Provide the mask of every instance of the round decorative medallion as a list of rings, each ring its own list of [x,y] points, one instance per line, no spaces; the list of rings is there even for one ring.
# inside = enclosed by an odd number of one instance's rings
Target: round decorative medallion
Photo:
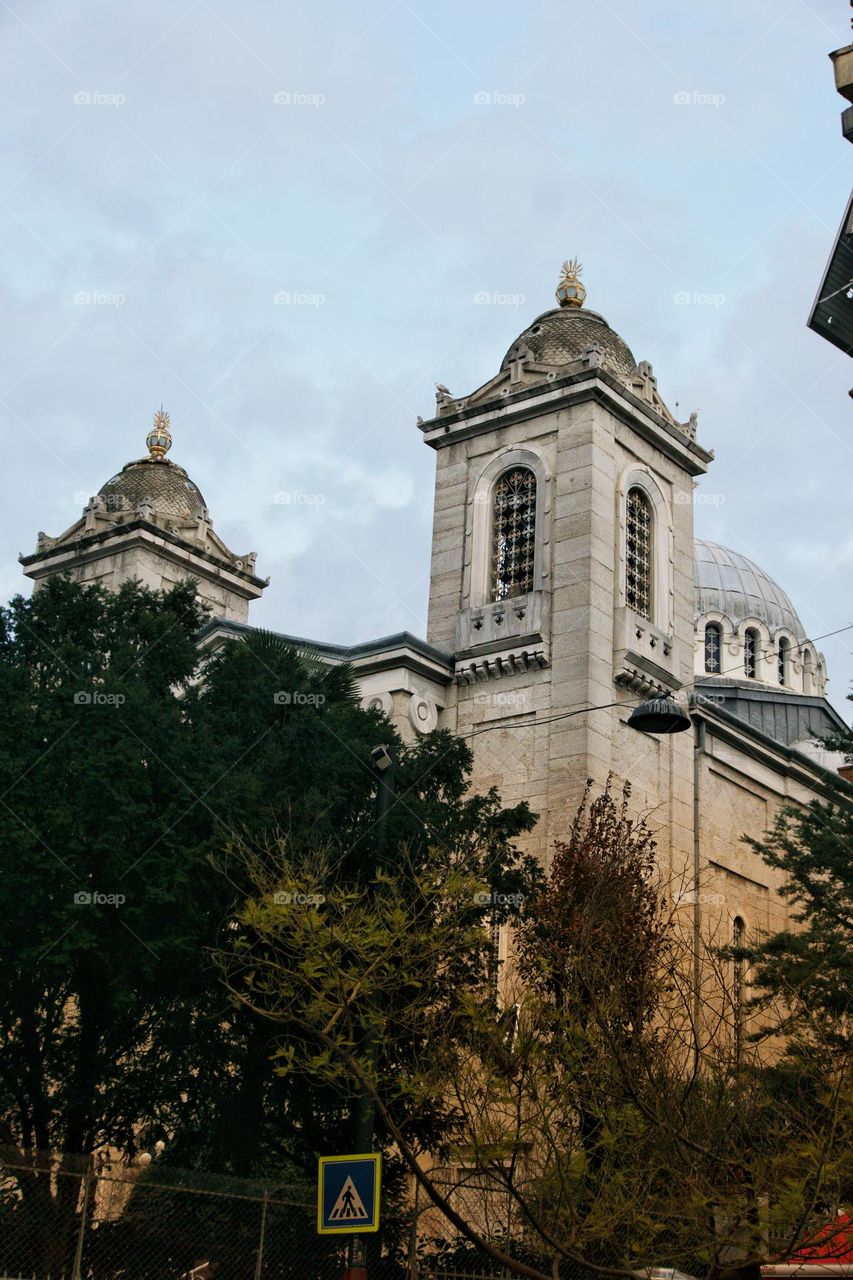
[[[368,695],[361,700],[362,708],[366,710],[375,710],[381,712],[390,717],[393,713],[394,707],[393,697],[389,691],[380,693]]]
[[[408,714],[409,720],[413,728],[420,734],[426,734],[434,730],[437,726],[438,712],[436,705],[430,700],[413,693],[409,701]]]

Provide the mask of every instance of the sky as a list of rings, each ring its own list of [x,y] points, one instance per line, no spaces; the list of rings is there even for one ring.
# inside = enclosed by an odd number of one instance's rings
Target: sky
[[[0,414],[4,463],[0,599],[28,589],[16,556],[34,550],[37,531],[60,534],[108,477],[144,452],[144,434],[161,402],[172,414],[172,454],[202,489],[218,532],[235,552],[258,551],[258,572],[272,580],[251,621],[311,639],[351,644],[402,630],[425,634],[435,457],[422,443],[415,418],[433,416],[436,381],[463,396],[494,375],[509,344],[552,300],[563,258],[581,258],[588,306],[604,315],[640,359],[652,360],[662,396],[682,420],[699,411],[699,439],[716,457],[696,494],[696,533],[750,556],[787,590],[813,639],[853,623],[851,362],[805,325],[849,193],[850,171],[828,53],[851,39],[844,0],[630,0],[489,0],[317,0],[309,6],[286,0],[199,0],[120,5],[91,0],[0,0],[4,69],[0,106],[7,126],[0,170]],[[828,660],[831,701],[849,717],[853,630],[818,641]]]

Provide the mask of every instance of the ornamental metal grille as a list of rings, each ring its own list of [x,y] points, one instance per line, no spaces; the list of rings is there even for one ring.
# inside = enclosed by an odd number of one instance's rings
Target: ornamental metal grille
[[[778,657],[778,681],[781,686],[785,686],[788,682],[788,671],[789,643],[786,638],[781,638],[779,642]]]
[[[492,559],[492,596],[495,601],[525,594],[533,589],[534,579],[536,499],[536,477],[529,468],[515,468],[502,475],[494,488]]]
[[[626,539],[626,603],[634,612],[651,621],[652,562],[652,516],[650,502],[641,489],[634,488],[629,491],[627,498]]]
[[[755,678],[757,669],[757,633],[751,629],[745,633],[744,642],[744,673],[747,678]]]
[[[705,672],[719,674],[721,670],[721,629],[718,623],[708,623],[705,628]]]

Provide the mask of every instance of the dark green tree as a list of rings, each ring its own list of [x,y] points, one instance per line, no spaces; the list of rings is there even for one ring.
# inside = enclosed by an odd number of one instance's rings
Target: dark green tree
[[[29,1212],[44,1234],[47,1270],[55,1266],[77,1204],[74,1178],[64,1179],[65,1197],[34,1171],[41,1152],[65,1153],[71,1162],[108,1148],[126,1158],[162,1139],[164,1163],[242,1176],[297,1179],[315,1172],[317,1154],[337,1150],[352,1121],[354,1099],[331,1086],[281,1077],[272,1058],[281,1045],[277,1030],[230,1000],[211,956],[252,887],[243,861],[222,851],[247,847],[268,852],[268,865],[288,874],[321,849],[333,874],[355,888],[408,859],[453,858],[465,845],[475,845],[497,888],[508,892],[528,874],[513,842],[534,820],[525,806],[505,812],[495,794],[471,798],[466,785],[471,755],[453,736],[437,734],[405,751],[384,716],[361,709],[351,669],[330,666],[264,632],[200,653],[197,636],[205,615],[190,583],[161,594],[130,583],[117,594],[56,579],[0,612],[0,706],[5,730],[0,750],[0,902],[0,1031],[0,1143],[6,1168],[16,1164]],[[398,749],[397,796],[380,836],[372,750],[383,743]],[[419,1123],[437,1134],[442,1117],[423,1111]],[[406,1054],[402,1040],[388,1052]]]

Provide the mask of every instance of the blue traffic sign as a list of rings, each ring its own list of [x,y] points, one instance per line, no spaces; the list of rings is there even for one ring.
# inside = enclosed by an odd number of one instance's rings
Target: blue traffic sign
[[[379,1220],[381,1155],[377,1154],[341,1156],[321,1157],[319,1161],[318,1194],[318,1222],[317,1229],[320,1234],[348,1234],[378,1231]]]

